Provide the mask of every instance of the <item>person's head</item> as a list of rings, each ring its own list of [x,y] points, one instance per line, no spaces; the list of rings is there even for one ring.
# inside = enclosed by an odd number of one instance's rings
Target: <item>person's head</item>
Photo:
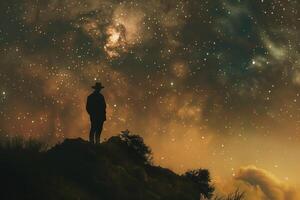
[[[96,82],[94,86],[91,87],[96,91],[99,92],[104,88],[101,83],[102,82]]]

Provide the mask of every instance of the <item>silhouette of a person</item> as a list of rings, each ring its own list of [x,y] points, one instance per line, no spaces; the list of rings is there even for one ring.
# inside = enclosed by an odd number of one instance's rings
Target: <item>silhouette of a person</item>
[[[94,144],[94,143],[99,144],[100,142],[100,136],[103,128],[103,124],[106,119],[106,104],[104,96],[99,92],[104,88],[100,82],[98,82],[92,87],[94,90],[94,92],[88,96],[87,100],[86,109],[88,113],[90,116],[91,126],[89,138],[90,142]]]

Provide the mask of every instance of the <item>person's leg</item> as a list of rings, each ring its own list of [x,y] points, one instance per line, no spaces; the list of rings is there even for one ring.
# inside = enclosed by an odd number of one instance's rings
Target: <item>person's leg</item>
[[[103,122],[98,122],[98,124],[96,132],[96,144],[99,144],[100,142],[100,138],[103,127]]]
[[[89,136],[89,140],[91,144],[92,143],[93,145],[94,141],[94,133],[93,128],[91,128]]]
[[[96,129],[96,125],[95,121],[91,119],[91,127],[90,131],[89,138],[90,143],[94,144],[95,142],[95,137]]]

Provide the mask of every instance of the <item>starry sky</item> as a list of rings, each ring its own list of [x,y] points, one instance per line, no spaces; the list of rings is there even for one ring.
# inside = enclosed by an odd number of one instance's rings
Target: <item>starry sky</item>
[[[98,80],[106,87],[103,91],[107,104],[107,121],[104,126],[103,139],[117,134],[122,130],[127,129],[142,136],[153,151],[155,164],[170,168],[179,173],[194,168],[209,168],[219,193],[231,191],[238,186],[247,191],[249,199],[292,200],[299,199],[300,179],[300,97],[300,39],[299,28],[300,24],[299,3],[294,0],[133,0],[0,0],[0,133],[2,137],[19,136],[27,138],[37,138],[52,144],[69,137],[80,137],[87,138],[89,126],[88,116],[85,110],[86,97],[92,91],[91,86]]]

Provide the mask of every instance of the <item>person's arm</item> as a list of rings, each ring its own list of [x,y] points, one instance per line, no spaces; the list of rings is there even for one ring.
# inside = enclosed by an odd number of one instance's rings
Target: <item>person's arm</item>
[[[90,98],[88,96],[86,106],[86,110],[90,115]]]
[[[104,120],[106,120],[106,102],[104,96],[103,97],[103,101],[104,115]]]

